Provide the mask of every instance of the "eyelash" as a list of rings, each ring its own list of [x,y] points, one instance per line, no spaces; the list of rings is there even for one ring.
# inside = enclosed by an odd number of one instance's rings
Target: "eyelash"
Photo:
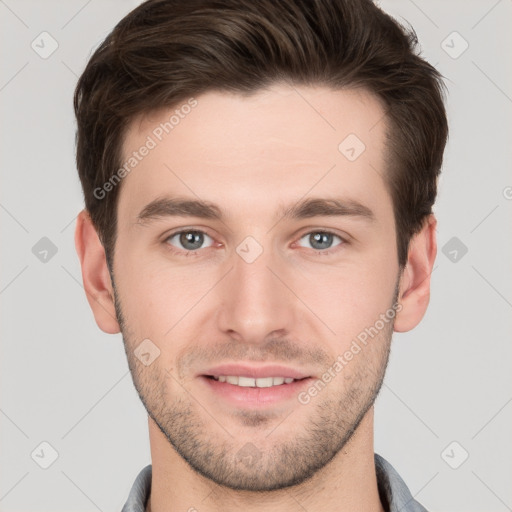
[[[173,254],[189,256],[197,255],[202,249],[192,250],[194,251],[179,250],[169,243],[169,240],[183,233],[196,233],[205,235],[213,239],[210,235],[204,231],[196,229],[181,229],[166,236],[163,242],[168,250]],[[322,255],[328,255],[340,249],[340,247],[349,243],[347,240],[335,232],[326,229],[324,230],[312,230],[301,235],[298,239],[298,241],[302,240],[305,236],[313,234],[325,234],[332,235],[340,239],[342,242],[332,248],[324,250],[311,249],[315,254]]]

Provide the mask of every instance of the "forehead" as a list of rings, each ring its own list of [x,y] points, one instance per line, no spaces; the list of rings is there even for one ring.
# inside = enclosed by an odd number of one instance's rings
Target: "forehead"
[[[230,200],[258,208],[304,196],[310,191],[325,195],[336,190],[342,194],[344,186],[351,187],[351,193],[366,195],[384,192],[385,112],[379,99],[365,90],[334,90],[323,87],[293,87],[286,85],[276,85],[249,95],[212,91],[182,102],[172,108],[138,117],[131,123],[123,144],[123,165],[131,159],[134,166],[125,166],[129,171],[124,179],[119,208],[131,215],[150,201],[164,194],[199,197],[228,205]],[[145,146],[150,147],[142,158],[139,151]]]

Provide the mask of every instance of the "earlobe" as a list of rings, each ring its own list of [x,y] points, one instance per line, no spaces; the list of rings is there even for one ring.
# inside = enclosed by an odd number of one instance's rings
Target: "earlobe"
[[[436,232],[437,221],[432,213],[426,220],[420,232],[413,236],[410,242],[407,262],[400,279],[399,297],[398,302],[402,306],[395,319],[394,330],[398,332],[406,332],[417,326],[423,317],[427,309],[430,297],[430,279],[437,251]]]
[[[114,301],[114,295],[104,249],[88,213],[85,209],[78,214],[75,232],[75,245],[81,266],[83,283],[87,298],[97,323],[101,330],[110,334],[115,334],[121,331],[116,316]]]

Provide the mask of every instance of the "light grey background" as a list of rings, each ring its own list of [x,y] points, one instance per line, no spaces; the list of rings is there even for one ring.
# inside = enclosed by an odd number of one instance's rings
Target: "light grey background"
[[[120,336],[105,335],[97,328],[85,297],[73,239],[76,216],[83,204],[74,159],[73,88],[91,52],[121,18],[140,2],[133,0],[74,0],[70,1],[0,0],[1,65],[0,94],[2,131],[0,217],[2,231],[0,291],[2,336],[0,376],[1,396],[0,421],[1,436],[0,511],[120,511],[137,472],[150,461],[146,413],[133,387]],[[512,510],[512,463],[511,308],[512,115],[512,0],[387,0],[379,3],[387,11],[415,27],[426,58],[445,75],[449,89],[448,108],[451,131],[437,205],[439,253],[432,279],[432,301],[424,321],[412,332],[395,336],[389,370],[376,407],[376,451],[388,459],[403,476],[414,495],[431,511],[497,512]],[[44,59],[30,47],[34,40],[39,52],[51,50],[51,40],[42,33],[46,30],[59,45],[53,54]],[[37,243],[45,236],[57,247],[57,253],[44,255]],[[59,456],[47,470],[39,465],[51,462],[52,449],[40,443],[48,442]]]

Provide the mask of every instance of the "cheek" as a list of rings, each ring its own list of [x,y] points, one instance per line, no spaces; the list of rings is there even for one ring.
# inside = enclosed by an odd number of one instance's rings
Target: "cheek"
[[[204,273],[165,268],[160,265],[156,266],[149,263],[131,267],[137,271],[128,272],[123,288],[122,301],[123,312],[130,329],[140,337],[164,341],[178,331],[183,323],[195,314],[195,308],[199,313],[198,303],[208,290],[208,285],[210,281]]]
[[[395,291],[398,268],[392,268],[387,264],[378,263],[374,266],[354,267],[337,270],[333,269],[324,277],[308,282],[308,287],[303,286],[302,291],[303,300],[320,319],[334,332],[333,339],[337,350],[346,346],[361,332],[374,325],[377,320],[391,308]]]

